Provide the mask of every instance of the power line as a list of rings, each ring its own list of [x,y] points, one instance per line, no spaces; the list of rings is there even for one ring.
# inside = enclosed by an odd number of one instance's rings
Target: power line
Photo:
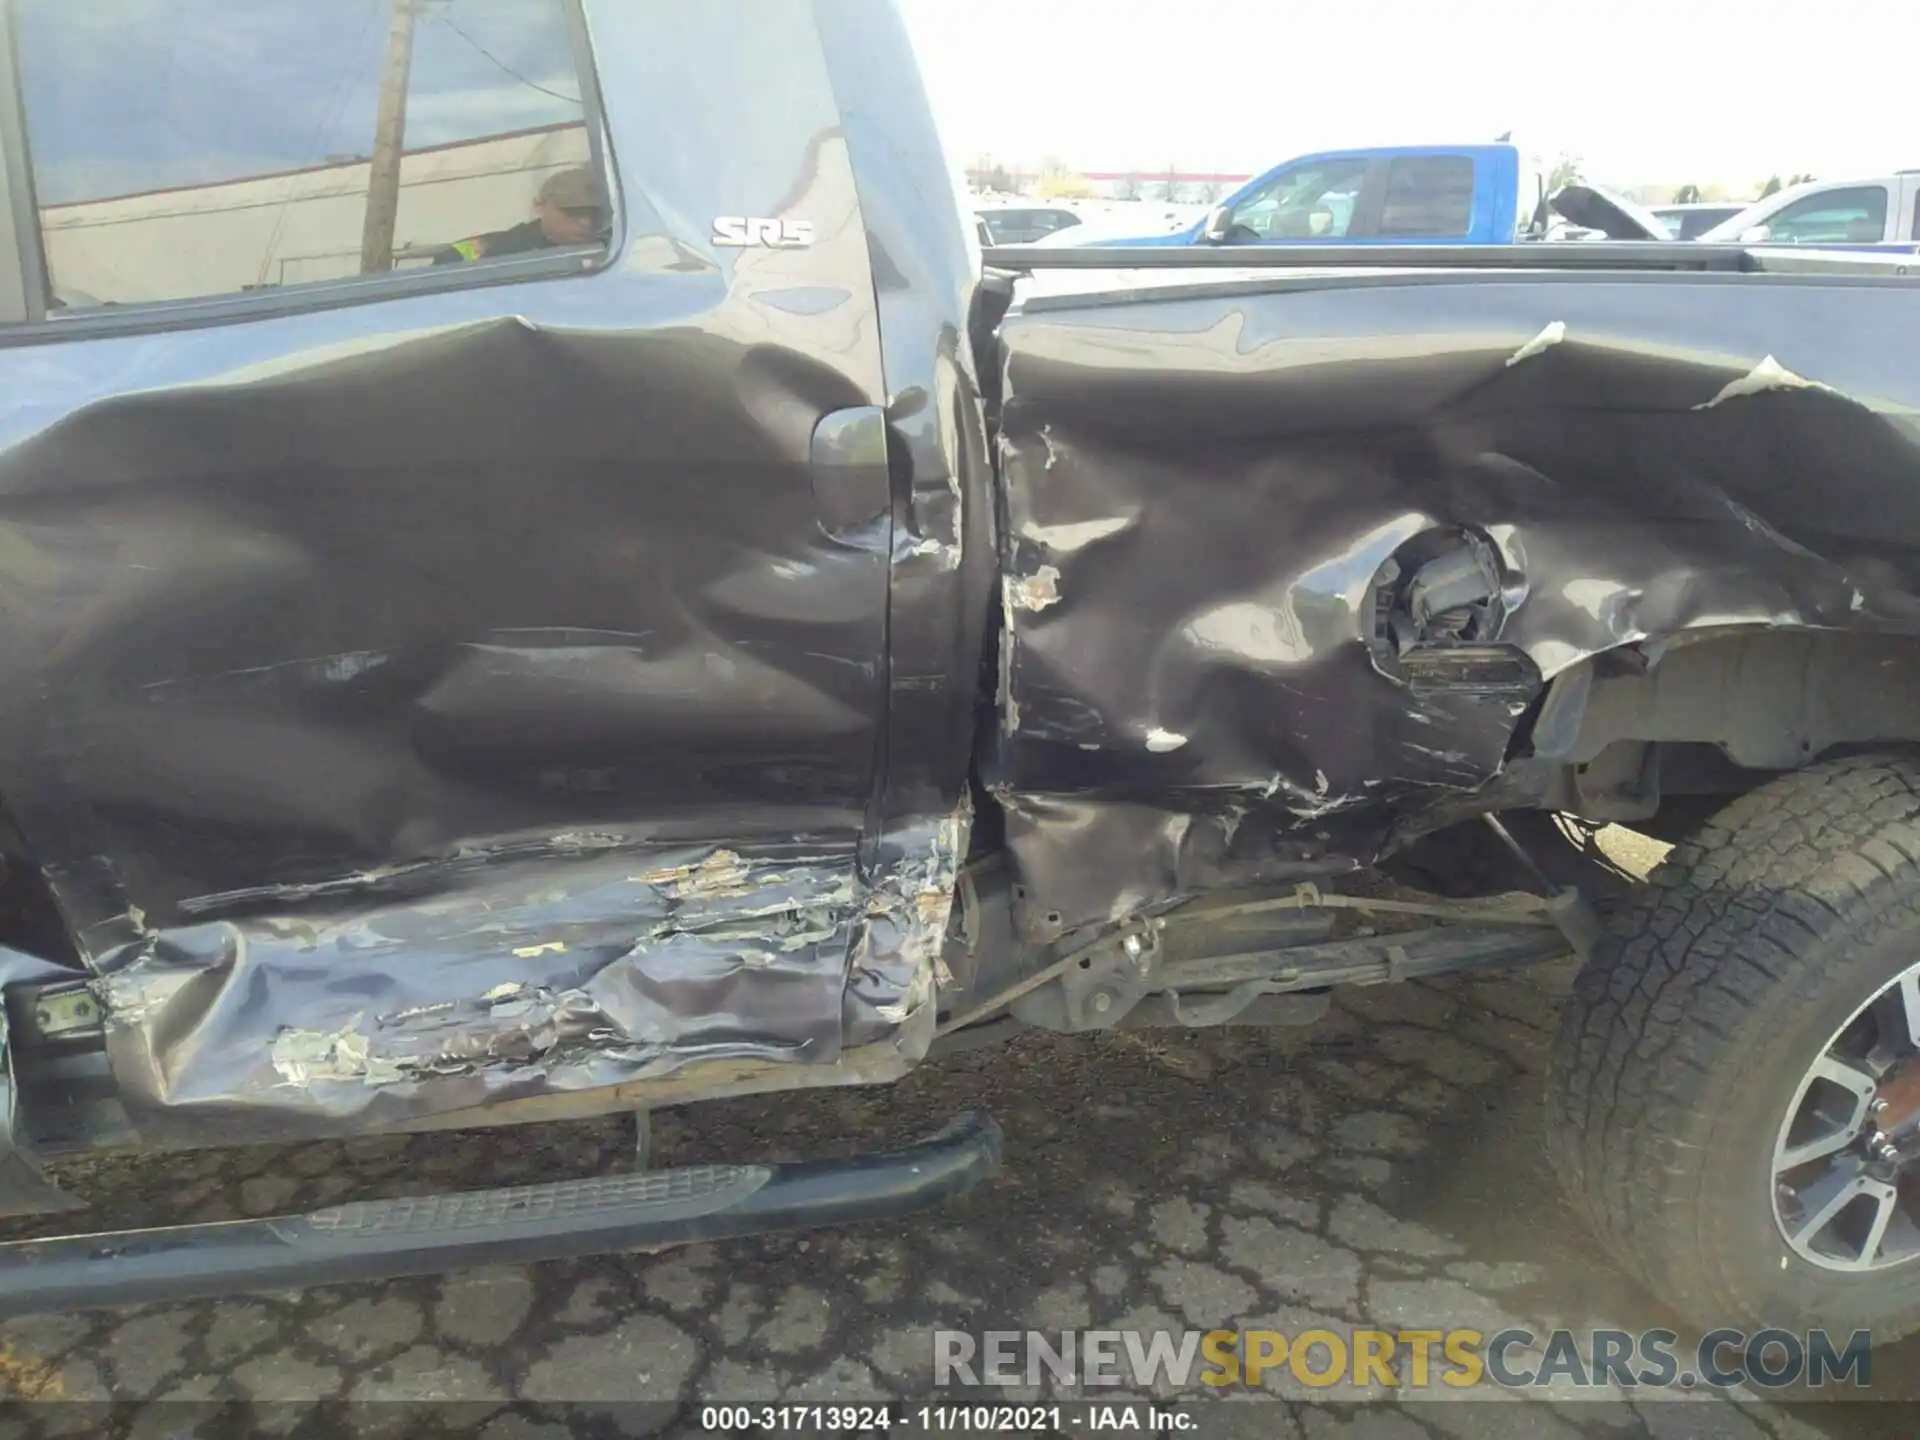
[[[342,69],[329,98],[320,114],[320,120],[306,151],[308,156],[318,153],[323,142],[332,135],[341,117],[359,57],[360,45],[380,7],[380,0],[369,0],[352,40],[343,53]],[[280,239],[300,181],[297,173],[289,176],[286,196],[275,218],[274,226],[262,255],[257,283],[266,285],[274,253]]]
[[[456,34],[503,72],[530,88],[576,106],[584,106],[580,98],[567,95],[534,82],[502,61],[450,19],[443,13],[433,17]]]

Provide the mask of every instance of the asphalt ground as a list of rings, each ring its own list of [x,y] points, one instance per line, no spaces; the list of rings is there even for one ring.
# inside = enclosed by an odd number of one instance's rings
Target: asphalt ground
[[[1542,1078],[1571,960],[1504,975],[1346,990],[1314,1028],[1024,1036],[928,1064],[898,1086],[725,1101],[655,1117],[654,1165],[844,1153],[899,1143],[976,1107],[996,1115],[1009,1138],[1003,1174],[947,1208],[899,1223],[617,1257],[174,1305],[19,1319],[0,1327],[0,1434],[214,1434],[208,1401],[254,1401],[251,1428],[519,1435],[699,1432],[704,1403],[923,1399],[932,1394],[934,1331],[1441,1328],[1687,1328],[1610,1266],[1565,1209],[1540,1154]],[[1283,1367],[1254,1387],[1168,1389],[1138,1397],[1194,1406],[1209,1436],[1733,1437],[1743,1440],[1912,1434],[1912,1407],[1785,1404],[1763,1390],[1737,1392],[1416,1387],[1404,1366],[1397,1385],[1308,1387]],[[90,1199],[95,1229],[306,1211],[350,1199],[541,1182],[631,1165],[631,1122],[607,1121],[65,1165],[61,1178]],[[1006,1402],[1075,1402],[1109,1395],[1046,1379],[995,1395]],[[1660,852],[1644,838],[1612,831],[1608,853],[1641,870]],[[1907,1390],[1911,1356],[1875,1355],[1876,1392]],[[15,1224],[0,1239],[48,1231]]]

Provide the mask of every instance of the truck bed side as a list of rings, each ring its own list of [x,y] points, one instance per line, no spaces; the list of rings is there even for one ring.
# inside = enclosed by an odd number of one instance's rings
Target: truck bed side
[[[1108,276],[1107,293],[1031,297],[1001,324],[1006,542],[1004,685],[990,771],[1026,903],[1020,928],[1034,939],[1109,920],[1194,892],[1329,863],[1364,863],[1423,830],[1557,782],[1597,665],[1715,638],[1790,647],[1796,710],[1826,708],[1794,635],[1843,631],[1900,701],[1806,720],[1830,745],[1852,725],[1920,729],[1920,463],[1920,290],[1906,277],[1658,272],[1582,275],[1544,270],[1229,278]],[[1707,703],[1672,723],[1760,768],[1788,768],[1802,759],[1795,726],[1767,736]]]

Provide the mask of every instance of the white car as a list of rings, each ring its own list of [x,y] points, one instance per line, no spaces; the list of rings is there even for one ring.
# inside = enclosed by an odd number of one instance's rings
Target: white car
[[[1783,245],[1837,245],[1920,244],[1920,170],[1906,170],[1884,177],[1810,182],[1782,190],[1751,205],[1698,237],[1702,242]]]

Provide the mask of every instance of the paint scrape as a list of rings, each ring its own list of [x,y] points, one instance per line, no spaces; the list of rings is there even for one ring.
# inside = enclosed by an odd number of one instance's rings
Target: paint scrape
[[[1026,577],[1008,577],[1005,582],[1009,603],[1013,608],[1034,612],[1042,611],[1061,600],[1059,585],[1061,575],[1058,567],[1047,565],[1041,567],[1034,575]]]
[[[909,847],[923,847],[880,879],[868,899],[866,923],[854,955],[855,968],[872,973],[889,972],[897,987],[897,998],[874,1005],[874,1016],[887,1024],[901,1026],[930,1007],[941,985],[952,981],[943,954],[957,893],[959,870],[969,842],[972,823],[972,801],[963,795],[960,805],[942,821],[908,839]]]
[[[1029,524],[1022,532],[1024,538],[1057,553],[1070,554],[1127,529],[1135,522],[1129,517],[1111,517],[1057,525]]]
[[[1060,457],[1052,437],[1052,425],[1046,425],[1041,428],[1040,436],[1047,455],[1044,468],[1049,471],[1055,469]]]
[[[407,1078],[404,1068],[394,1059],[373,1055],[370,1038],[349,1026],[333,1032],[294,1029],[282,1030],[272,1045],[272,1063],[283,1085],[306,1089],[323,1082],[354,1082],[369,1085],[397,1084]]]
[[[1769,353],[1747,375],[1728,383],[1713,399],[1693,407],[1697,411],[1708,410],[1730,400],[1777,390],[1817,390],[1837,394],[1830,386],[1805,378],[1786,368]]]
[[[635,877],[640,882],[660,889],[674,899],[686,899],[742,893],[751,886],[748,866],[737,853],[722,848],[696,865],[683,865],[654,871]]]
[[[1532,339],[1518,349],[1505,363],[1509,367],[1517,365],[1530,358],[1543,354],[1551,348],[1564,342],[1567,331],[1566,322],[1557,320],[1548,324]]]
[[[1166,753],[1178,750],[1187,744],[1189,738],[1185,735],[1159,728],[1155,728],[1147,735],[1145,743],[1148,750],[1154,753]]]

